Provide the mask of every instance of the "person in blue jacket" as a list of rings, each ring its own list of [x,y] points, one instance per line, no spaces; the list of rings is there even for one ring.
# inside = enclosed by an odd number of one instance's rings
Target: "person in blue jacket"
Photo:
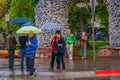
[[[65,71],[65,64],[64,60],[65,48],[66,44],[64,39],[61,35],[61,34],[60,30],[57,30],[55,34],[56,36],[56,40],[54,44],[56,47],[56,53],[55,51],[56,55],[57,67],[56,71]],[[60,68],[60,61],[62,64],[62,68]]]
[[[36,37],[36,36],[33,31],[30,31],[28,35],[28,39],[26,45],[27,46],[26,51],[26,65],[28,68],[30,72],[29,76],[30,74],[30,77],[32,77],[35,71],[34,64],[36,52],[36,50],[38,46],[38,41]]]

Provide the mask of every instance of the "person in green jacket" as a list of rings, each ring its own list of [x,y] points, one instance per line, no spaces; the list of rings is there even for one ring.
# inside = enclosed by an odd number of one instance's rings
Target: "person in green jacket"
[[[66,44],[67,53],[69,57],[70,60],[74,59],[73,58],[73,46],[76,42],[76,40],[74,34],[72,34],[70,29],[67,29],[67,36],[66,34],[65,39],[67,46]]]

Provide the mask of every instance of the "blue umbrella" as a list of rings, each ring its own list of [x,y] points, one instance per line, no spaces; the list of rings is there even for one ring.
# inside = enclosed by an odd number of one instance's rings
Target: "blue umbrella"
[[[49,22],[46,23],[39,29],[44,30],[50,30],[50,31],[55,29],[59,29],[59,31],[62,27],[63,28],[61,24],[55,23],[47,23]]]
[[[18,17],[20,18],[15,18],[8,23],[11,24],[23,24],[29,22],[33,22],[27,18],[23,17]]]
[[[35,24],[31,22],[27,22],[27,23],[22,24],[19,28],[26,26],[35,26]]]

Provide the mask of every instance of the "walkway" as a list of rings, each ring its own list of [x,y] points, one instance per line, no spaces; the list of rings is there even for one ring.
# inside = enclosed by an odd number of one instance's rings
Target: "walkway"
[[[93,69],[95,68],[98,70],[105,70],[120,69],[120,58],[118,57],[102,57],[97,58],[96,65],[96,67],[94,65],[93,61],[93,57],[89,57],[85,60],[81,60],[81,57],[76,57],[72,60],[68,60],[67,58],[65,59],[66,63],[66,66],[67,72],[51,72],[47,69],[49,68],[50,58],[37,58],[35,62],[35,66],[37,69],[36,77],[32,80],[120,80],[120,77],[116,77],[112,76],[113,77],[105,76],[97,76],[94,71]],[[7,61],[8,59],[1,58],[0,61],[0,80],[28,80],[28,73],[26,71],[22,72],[20,71],[19,64],[19,59],[15,59],[15,70],[11,72],[10,70],[9,72],[7,65],[8,67],[8,63]]]

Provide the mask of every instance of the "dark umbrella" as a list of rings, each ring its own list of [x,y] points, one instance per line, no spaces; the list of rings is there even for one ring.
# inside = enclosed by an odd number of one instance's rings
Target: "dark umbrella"
[[[32,22],[32,21],[27,18],[23,17],[18,17],[20,18],[15,18],[8,23],[11,24],[23,24],[29,22],[33,23]]]
[[[28,23],[25,23],[21,25],[20,26],[19,28],[26,26],[35,26],[35,24],[31,22],[26,22]]]

